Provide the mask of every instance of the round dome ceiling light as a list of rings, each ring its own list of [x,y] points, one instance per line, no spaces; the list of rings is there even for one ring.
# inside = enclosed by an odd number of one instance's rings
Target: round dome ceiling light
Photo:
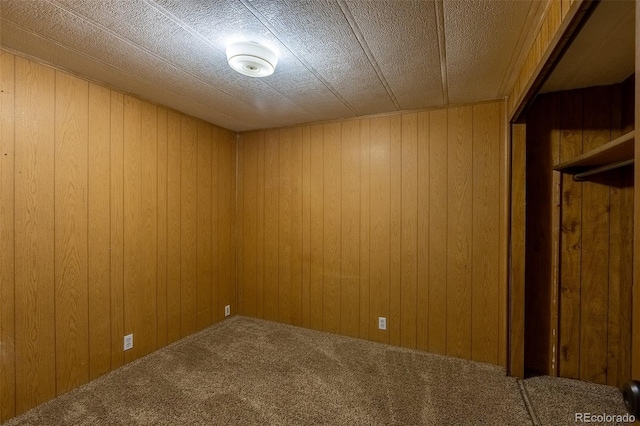
[[[270,75],[274,72],[278,59],[275,52],[266,47],[254,42],[242,42],[228,46],[226,52],[229,65],[236,71],[244,75],[252,77],[265,77]]]

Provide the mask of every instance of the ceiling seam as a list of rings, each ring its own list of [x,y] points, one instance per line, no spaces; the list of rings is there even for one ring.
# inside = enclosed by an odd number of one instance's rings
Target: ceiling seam
[[[213,43],[195,29],[178,17],[160,5],[154,0],[142,0],[146,3],[171,20],[190,34],[199,39],[209,46],[222,53],[226,56],[226,51],[220,49]],[[258,79],[260,83],[264,84],[300,109],[308,114],[313,115],[312,113],[301,106],[284,94],[272,86],[266,81],[262,79]]]
[[[17,27],[15,23],[5,18],[0,18],[0,22],[4,22],[5,24],[16,28],[21,31],[28,33],[34,37],[47,41],[63,49],[67,50],[96,62],[107,67],[114,69],[132,78],[152,86],[156,86],[153,82],[140,77],[116,66],[105,62],[98,58],[89,55],[72,47],[60,43],[53,39],[34,32],[23,27]],[[192,102],[205,108],[210,108],[210,106],[206,105],[195,99],[173,91],[165,89],[159,89],[166,93],[188,101]],[[106,82],[90,78],[83,75],[82,78],[95,82],[108,88],[111,88],[125,94],[132,94],[121,89],[110,85]],[[80,75],[75,72],[47,62],[46,65],[70,74],[71,75]],[[244,124],[249,125],[251,124],[221,112],[214,112],[215,114],[220,115],[227,119],[231,119]],[[42,62],[42,59],[36,59]]]
[[[85,16],[82,16],[73,11],[68,9],[62,5],[56,0],[45,0],[49,3],[71,15],[107,33],[137,50],[141,51],[146,54],[166,64],[180,72],[189,76],[209,87],[214,90],[224,94],[253,109],[257,109],[255,106],[241,99],[236,97],[222,89],[212,84],[200,77],[177,66],[177,65],[142,46],[139,45],[121,36],[98,22]],[[262,113],[266,118],[277,118],[270,115]],[[93,56],[85,55],[85,56],[94,58]]]
[[[317,78],[328,90],[332,92],[334,96],[342,102],[354,115],[358,116],[359,114],[355,108],[343,97],[340,94],[310,63],[290,49],[288,47],[279,33],[268,21],[265,17],[252,6],[248,0],[240,0],[247,10],[254,15],[255,18],[259,20],[261,24],[266,27],[290,53],[303,64],[303,66]]]
[[[397,110],[401,110],[401,108],[394,93],[385,77],[368,45],[364,36],[358,26],[348,6],[344,0],[338,0],[338,4],[353,33],[357,39],[362,49],[375,71],[377,76]]]
[[[446,55],[445,32],[443,0],[435,0],[435,10],[436,14],[438,42],[440,58],[441,73],[443,93],[444,105],[449,105],[448,82]]]

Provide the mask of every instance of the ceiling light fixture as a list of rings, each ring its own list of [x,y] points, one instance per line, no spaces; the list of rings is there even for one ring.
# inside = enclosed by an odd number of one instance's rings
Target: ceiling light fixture
[[[270,49],[257,43],[251,42],[240,42],[228,46],[226,52],[229,65],[236,71],[244,75],[252,77],[265,77],[273,74],[278,60],[277,55]]]

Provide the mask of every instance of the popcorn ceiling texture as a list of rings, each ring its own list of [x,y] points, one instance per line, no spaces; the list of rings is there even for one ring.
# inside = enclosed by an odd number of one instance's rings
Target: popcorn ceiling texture
[[[518,55],[528,40],[521,36],[522,28],[536,22],[543,10],[538,1],[521,0],[505,1],[477,0],[461,2],[401,1],[327,0],[301,1],[239,0],[101,0],[2,0],[0,7],[0,42],[3,47],[38,58],[72,72],[234,130],[240,131],[411,109],[466,103],[505,97],[502,82],[516,64],[511,59]],[[247,37],[274,47],[281,55],[275,75],[262,79],[252,79],[236,73],[226,64],[225,47],[231,41]],[[444,25],[438,26],[436,7],[443,11]],[[439,50],[439,39],[444,42],[445,49]],[[446,59],[445,67],[441,67],[442,54]],[[448,98],[442,81],[447,82]]]

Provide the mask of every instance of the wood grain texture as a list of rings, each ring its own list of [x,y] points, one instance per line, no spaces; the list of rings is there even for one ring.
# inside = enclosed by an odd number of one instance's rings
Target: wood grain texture
[[[448,273],[447,262],[448,194],[447,188],[448,164],[448,114],[446,110],[430,112],[429,156],[429,181],[430,185],[429,196],[429,292],[428,310],[429,314],[429,351],[440,354],[445,354],[448,328],[447,313],[447,277]]]
[[[324,197],[324,125],[315,125],[310,127],[310,246],[310,318],[309,325],[312,329],[323,330],[323,321],[324,277],[323,273],[324,257],[324,217],[323,213]],[[265,227],[269,216],[265,210]]]
[[[257,308],[256,276],[257,254],[257,188],[258,184],[257,167],[257,133],[250,133],[242,136],[239,142],[239,158],[242,157],[241,167],[243,175],[241,185],[242,189],[239,193],[239,214],[242,210],[243,232],[240,232],[240,217],[239,221],[238,232],[243,238],[238,254],[242,253],[243,257],[242,264],[239,258],[238,277],[238,291],[242,290],[242,295],[239,300],[239,310],[242,305],[243,315],[256,317]],[[242,271],[244,276],[239,275]]]
[[[400,288],[401,292],[400,321],[400,342],[401,346],[415,349],[417,345],[418,295],[418,194],[418,113],[402,115],[402,133],[401,182],[402,186],[401,197],[401,277]]]
[[[448,125],[448,201],[447,244],[447,354],[463,358],[471,358],[471,353],[472,263],[472,175],[472,116],[473,112],[471,107],[461,107],[449,110]]]
[[[278,141],[279,133],[276,129],[265,133],[265,178],[264,182],[265,190],[265,210],[264,251],[265,255],[264,298],[264,318],[268,320],[278,320],[279,310],[278,288],[279,284],[279,256],[278,245],[279,228],[277,219],[278,213],[279,191],[278,181],[279,173]]]
[[[465,326],[464,344],[467,358],[476,358],[498,364],[506,360],[506,336],[502,336],[504,352],[500,360],[500,327],[506,331],[506,282],[500,282],[500,253],[506,253],[499,227],[507,222],[501,207],[506,199],[498,193],[507,180],[500,172],[504,160],[504,103],[497,102],[455,109],[399,114],[272,130],[241,133],[239,204],[243,212],[243,226],[238,228],[243,259],[237,275],[243,279],[238,301],[250,311],[252,292],[246,278],[264,275],[263,317],[366,339],[446,353],[451,328]],[[461,319],[449,312],[448,293],[454,294],[459,282],[452,277],[465,276],[463,303],[467,304]],[[264,202],[254,226],[254,181],[258,206],[263,198]],[[387,318],[388,330],[378,330],[378,316]],[[250,145],[262,137],[261,151],[251,152]],[[462,201],[451,201],[454,180]],[[301,275],[295,276],[296,255],[301,261]],[[457,246],[465,246],[466,259],[453,249]],[[472,326],[472,305],[480,324]],[[295,308],[302,311],[301,323],[296,322]],[[473,171],[482,180],[472,184]],[[450,148],[453,140],[461,144],[459,148]],[[256,264],[250,258],[256,252]]]
[[[220,321],[224,316],[224,311],[222,312],[218,309],[220,294],[220,279],[219,272],[218,255],[220,247],[219,243],[218,234],[219,225],[218,221],[218,217],[220,209],[219,202],[219,189],[220,185],[219,168],[220,129],[215,126],[212,130],[212,137],[211,142],[212,146],[211,157],[212,164],[211,169],[212,174],[211,179],[212,221],[211,225],[212,245],[211,270],[212,278],[211,305],[212,312],[211,317],[213,323]]]
[[[632,304],[632,327],[631,368],[631,376],[635,379],[640,378],[640,280],[640,241],[640,226],[634,226],[633,259],[633,281]],[[640,123],[640,72],[640,49],[636,48],[635,53],[635,123]],[[640,224],[640,197],[636,196],[634,199],[634,224]],[[640,168],[634,166],[634,188],[640,186]],[[635,161],[636,164],[640,164],[640,141],[636,138]],[[636,23],[640,22],[640,3],[636,2]],[[640,36],[640,25],[636,25],[636,41]]]
[[[244,260],[244,244],[241,244],[237,253],[238,268],[236,274],[237,276],[239,301],[237,308],[239,314],[244,316],[244,300],[245,282],[244,277],[245,273]],[[242,173],[236,177],[238,184],[238,191],[236,192],[237,218],[237,225],[235,232],[240,235],[241,240],[244,238],[244,210],[243,206],[244,200],[244,173]],[[244,144],[239,144],[236,154],[237,161],[240,170],[244,169],[244,155],[245,149]]]
[[[340,332],[341,314],[341,288],[340,284],[341,270],[341,214],[342,210],[341,187],[341,123],[332,123],[324,125],[324,205],[324,231],[323,236],[324,252],[323,276],[324,280],[323,299],[323,330],[336,333]]]
[[[377,319],[381,317],[389,318],[390,242],[390,142],[391,122],[388,116],[370,119],[370,187],[376,189],[376,195],[370,198],[370,210],[375,213],[370,216],[370,328],[369,336],[371,340],[389,344],[389,331],[379,330]]]
[[[511,245],[509,295],[510,314],[509,319],[509,347],[507,363],[507,374],[524,379],[525,343],[525,281],[526,215],[526,124],[511,124],[511,162],[512,166],[511,173]]]
[[[500,103],[473,106],[472,195],[472,213],[473,217],[472,230],[472,359],[493,364],[499,364],[499,305],[500,297],[498,284],[499,280],[500,250],[499,230],[500,202],[499,198],[500,146],[499,136],[500,132]]]
[[[158,165],[157,180],[158,207],[157,214],[157,321],[157,344],[159,348],[167,345],[167,329],[168,325],[167,316],[167,281],[168,253],[168,141],[168,111],[166,108],[158,107],[157,116],[157,161]]]
[[[510,194],[511,144],[510,137],[510,125],[506,118],[506,102],[500,102],[500,120],[501,118],[499,140],[501,144],[500,161],[500,181],[499,185],[500,207],[500,240],[499,291],[499,365],[507,368],[508,336],[508,305],[509,255],[509,239],[510,233],[509,229],[510,203],[511,205]]]
[[[197,131],[197,178],[196,201],[197,222],[196,227],[196,237],[197,251],[196,255],[197,271],[197,303],[196,328],[199,330],[211,325],[211,299],[212,271],[211,265],[212,245],[211,223],[212,219],[211,184],[211,141],[212,125],[199,121]]]
[[[416,345],[417,349],[425,351],[429,350],[429,231],[430,203],[430,113],[421,111],[417,116],[417,144],[416,149],[417,167],[417,202],[417,237],[416,241],[417,247],[416,260],[417,264],[416,301],[417,316],[416,321]]]
[[[0,273],[0,339],[3,343],[3,349],[0,353],[0,422],[4,422],[15,415],[16,410],[15,331],[15,258],[14,254],[15,230],[15,143],[15,56],[0,49]]]
[[[88,283],[88,237],[87,230],[88,208],[87,204],[88,144],[88,82],[56,71],[55,144],[55,312],[56,336],[56,394],[62,394],[88,381],[89,375]]]
[[[561,248],[560,283],[559,359],[558,374],[563,377],[574,378],[579,378],[580,336],[580,291],[581,281],[580,266],[582,247],[582,185],[573,181],[572,176],[564,175],[562,182],[562,191]],[[560,160],[565,161],[583,153],[582,115],[582,91],[575,91],[562,94],[560,98],[561,121]]]
[[[236,135],[231,131],[220,129],[218,136],[218,150],[219,154],[218,163],[219,178],[218,197],[218,270],[219,285],[218,290],[218,310],[224,319],[224,307],[229,304],[231,315],[236,314],[235,295],[235,276],[236,266],[234,230],[235,192],[235,185]]]
[[[167,343],[172,343],[181,337],[180,325],[181,321],[181,118],[179,114],[169,110],[167,118],[167,291]]]
[[[264,133],[260,132],[257,136],[256,143],[257,170],[256,185],[256,294],[256,315],[259,319],[264,317],[264,295],[265,291],[264,286],[265,267],[264,263],[265,231],[265,152]]]
[[[580,345],[580,379],[606,384],[607,358],[607,315],[609,255],[608,251],[609,231],[609,187],[597,182],[584,182],[583,191],[583,212],[582,259]],[[584,131],[584,149],[588,151],[594,149],[610,140],[610,120],[608,90],[587,90],[584,95],[583,106],[584,122],[590,125]]]
[[[56,396],[55,354],[56,350],[54,308],[55,292],[54,253],[54,197],[55,119],[55,70],[16,56],[15,65],[15,139],[20,142],[15,144],[15,229],[21,230],[15,234],[15,318],[16,414],[20,414],[31,408]]]
[[[340,321],[340,334],[355,337],[359,337],[360,319],[360,282],[359,278],[360,272],[360,122],[355,120],[342,123],[341,172],[341,203],[342,207],[341,228],[341,252],[340,275],[341,298]]]
[[[387,320],[387,328],[389,335],[389,343],[397,346],[401,344],[401,272],[401,255],[402,235],[401,231],[402,219],[402,115],[390,116],[391,125],[390,130],[390,165],[390,253],[389,300],[389,316]]]
[[[111,234],[110,238],[111,256],[110,274],[111,290],[111,369],[119,368],[124,362],[124,354],[122,350],[124,331],[124,95],[111,91],[111,154],[110,175],[111,183],[110,194]]]
[[[110,280],[110,148],[111,128],[110,117],[111,99],[110,90],[94,84],[89,84],[88,93],[88,213],[87,221],[88,225],[88,266],[89,376],[89,381],[111,371],[111,323]]]
[[[197,298],[197,269],[196,233],[197,229],[197,199],[197,121],[184,115],[181,120],[181,258],[181,321],[181,336],[183,337],[196,331]]]
[[[371,188],[370,181],[370,119],[361,119],[360,124],[360,225],[360,269],[359,273],[360,283],[360,334],[360,338],[365,339],[369,339],[371,317],[370,316],[370,218],[371,215],[370,210]]]

